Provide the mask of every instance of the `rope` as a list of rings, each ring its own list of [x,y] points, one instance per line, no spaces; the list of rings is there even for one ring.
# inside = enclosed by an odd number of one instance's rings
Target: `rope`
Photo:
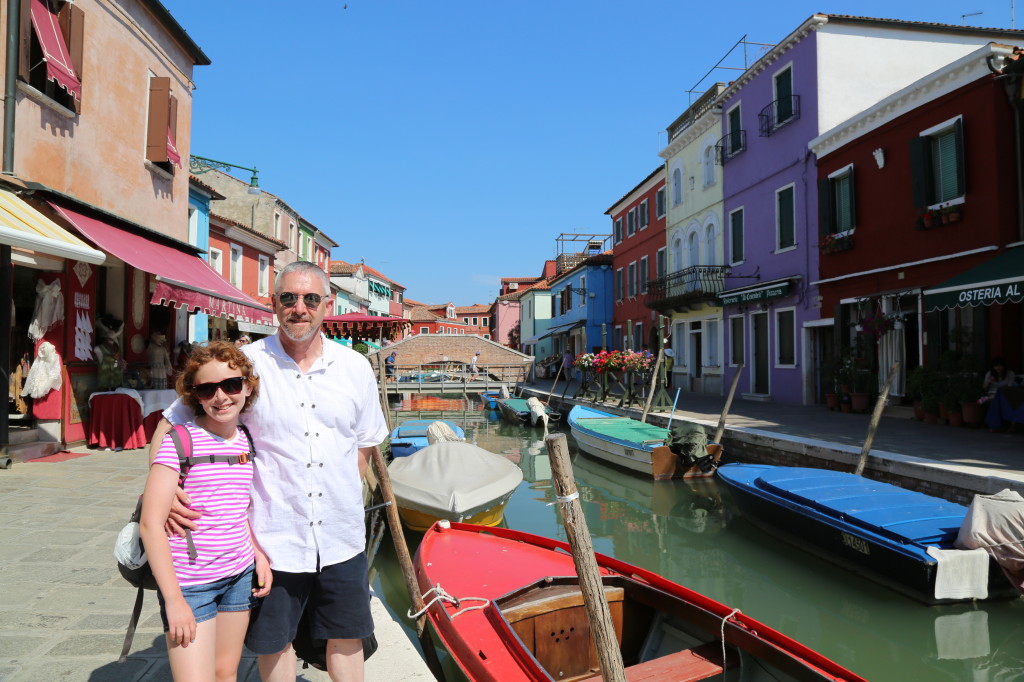
[[[421,599],[425,600],[433,592],[435,596],[419,611],[413,614],[410,608],[407,612],[407,616],[411,619],[414,620],[426,613],[430,606],[438,602],[446,602],[451,604],[458,608],[463,601],[478,601],[483,603],[478,605],[467,607],[458,611],[450,616],[452,619],[464,613],[485,608],[490,604],[490,600],[483,598],[468,597],[460,599],[455,598],[446,592],[440,584],[439,584],[422,595]]]
[[[547,504],[548,507],[557,504],[561,505],[562,513],[565,523],[572,524],[577,523],[575,507],[569,503],[580,498],[578,490],[564,496],[556,496],[555,501]]]
[[[722,654],[722,664],[724,670],[726,667],[726,652],[725,629],[726,622],[735,615],[741,613],[740,609],[734,608],[731,612],[722,619],[720,634],[721,638]]]
[[[464,440],[446,423],[442,421],[434,421],[428,425],[426,432],[427,440],[429,444],[434,444],[440,442],[456,442]]]

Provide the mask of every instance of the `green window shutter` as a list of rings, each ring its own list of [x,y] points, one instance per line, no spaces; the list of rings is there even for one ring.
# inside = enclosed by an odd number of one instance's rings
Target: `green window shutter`
[[[739,262],[744,260],[744,238],[743,229],[744,215],[742,210],[731,214],[731,244],[732,262]]]
[[[823,236],[837,232],[833,220],[834,215],[832,205],[832,181],[828,178],[818,180],[819,233]]]
[[[962,196],[966,193],[964,144],[963,125],[962,119],[958,119],[954,125],[953,130],[955,141],[956,168],[957,172],[956,185],[956,197]]]
[[[792,187],[777,193],[777,200],[778,224],[778,245],[780,249],[795,245],[794,215],[794,191]]]
[[[776,87],[776,97],[777,101],[776,110],[776,124],[787,121],[793,116],[792,95],[792,69],[788,68],[775,77]]]
[[[915,137],[910,139],[911,182],[912,188],[912,197],[914,208],[924,209],[933,203],[932,198],[933,194],[931,178],[930,137]]]

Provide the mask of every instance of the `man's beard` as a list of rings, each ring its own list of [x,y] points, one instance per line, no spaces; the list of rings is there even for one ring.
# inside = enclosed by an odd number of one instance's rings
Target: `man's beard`
[[[311,324],[313,318],[309,317],[304,319],[294,320],[289,320],[280,326],[283,334],[293,341],[299,343],[307,341],[313,337],[319,330]],[[294,324],[303,322],[310,323],[309,330],[304,334],[298,334],[292,329]]]

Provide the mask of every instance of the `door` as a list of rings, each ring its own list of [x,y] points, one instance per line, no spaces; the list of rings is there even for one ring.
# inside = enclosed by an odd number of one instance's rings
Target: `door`
[[[769,382],[769,374],[768,317],[766,313],[759,313],[751,315],[752,330],[753,384],[753,393],[766,395],[770,393]]]
[[[703,344],[703,340],[702,325],[700,321],[695,321],[690,324],[690,341],[689,348],[690,354],[689,359],[691,381],[690,382],[690,390],[694,392],[701,392],[702,388]]]

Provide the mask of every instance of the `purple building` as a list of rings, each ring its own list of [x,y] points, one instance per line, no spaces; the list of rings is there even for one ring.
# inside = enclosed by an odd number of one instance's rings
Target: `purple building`
[[[724,310],[725,386],[742,365],[737,392],[745,398],[792,403],[813,403],[815,370],[834,333],[832,317],[823,317],[817,287],[819,231],[816,162],[807,145],[811,140],[902,88],[991,41],[1020,42],[1024,32],[890,20],[815,14],[734,81],[722,95],[723,136],[717,147],[718,162],[723,164],[725,259],[732,269],[720,298]]]

